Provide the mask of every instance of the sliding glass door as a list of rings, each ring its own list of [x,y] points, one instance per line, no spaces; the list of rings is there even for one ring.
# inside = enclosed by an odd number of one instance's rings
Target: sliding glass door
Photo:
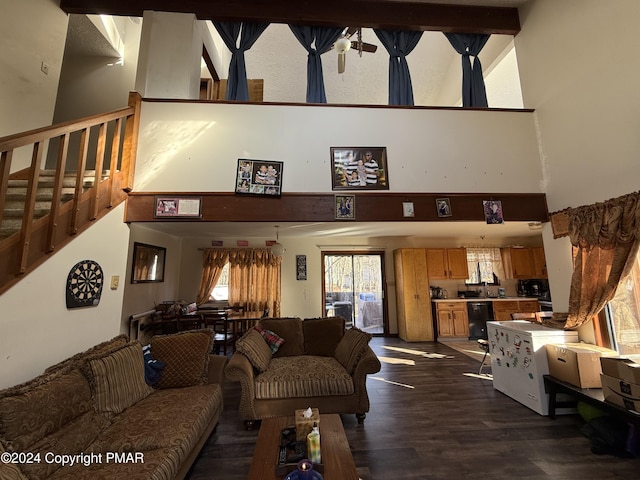
[[[384,257],[384,252],[323,252],[322,256],[323,264],[323,297],[325,301],[325,315],[330,316],[342,316],[346,321],[348,326],[354,326],[372,334],[385,334],[387,329],[385,302]]]

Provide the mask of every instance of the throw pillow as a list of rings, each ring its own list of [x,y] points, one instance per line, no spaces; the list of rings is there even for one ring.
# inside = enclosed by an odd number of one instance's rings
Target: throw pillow
[[[353,374],[362,354],[362,353],[372,337],[373,336],[356,328],[347,329],[335,352],[335,357],[350,375]]]
[[[208,380],[209,357],[213,344],[214,333],[212,329],[203,329],[182,332],[175,334],[154,336],[151,340],[151,349],[155,358],[165,364],[161,379],[155,386],[160,389],[205,385]]]
[[[141,344],[133,343],[109,354],[89,360],[87,373],[90,371],[89,380],[96,409],[101,412],[108,412],[117,414],[151,394],[153,389],[146,384],[144,372],[144,363]]]
[[[345,319],[339,316],[332,317],[304,319],[303,324],[305,354],[310,355],[325,356],[334,357],[336,349],[344,334],[345,328]]]
[[[272,331],[285,340],[273,357],[295,356],[304,354],[304,340],[302,326],[302,320],[299,318],[262,318],[258,326],[263,329]]]
[[[247,333],[236,342],[236,350],[246,356],[251,364],[260,372],[266,371],[271,361],[272,355],[271,350],[264,337],[255,329],[250,329]]]
[[[152,386],[159,382],[162,372],[166,365],[162,362],[154,358],[151,353],[151,346],[146,344],[143,348],[143,352],[145,364],[145,380],[147,384]]]
[[[260,333],[270,348],[272,354],[276,353],[280,347],[284,343],[284,339],[282,338],[272,331],[263,329],[258,326],[253,327]]]

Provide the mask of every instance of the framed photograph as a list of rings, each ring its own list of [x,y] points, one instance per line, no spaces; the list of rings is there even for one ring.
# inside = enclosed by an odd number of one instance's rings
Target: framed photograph
[[[197,218],[201,217],[201,197],[179,197],[157,196],[155,198],[155,210],[154,217],[159,218],[178,218],[188,217]]]
[[[436,198],[436,206],[438,217],[448,217],[452,216],[452,212],[450,204],[449,198]]]
[[[386,147],[331,147],[331,162],[332,190],[353,190],[372,189],[389,190]]]
[[[355,195],[335,195],[335,219],[342,220],[355,220]]]
[[[281,196],[282,190],[283,161],[239,159],[237,167],[235,193],[242,194],[252,194],[274,196]]]
[[[483,205],[485,218],[487,224],[503,224],[504,222],[503,213],[502,208],[501,201],[496,201],[490,200],[488,201],[483,201]]]
[[[307,280],[307,259],[306,255],[296,255],[296,280]]]
[[[164,282],[165,259],[166,255],[166,248],[137,242],[134,241],[131,278],[131,284],[142,283],[154,283]]]
[[[413,202],[403,202],[403,217],[414,217],[415,215],[415,211]]]

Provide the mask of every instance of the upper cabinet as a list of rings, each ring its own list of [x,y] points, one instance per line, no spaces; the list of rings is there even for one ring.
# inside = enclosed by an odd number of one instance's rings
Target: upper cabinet
[[[429,279],[467,279],[469,275],[468,272],[468,266],[466,252],[466,248],[440,248],[434,249],[430,248],[426,250],[427,256],[427,262]]]
[[[530,247],[516,248],[509,247],[501,249],[506,278],[511,279],[520,279],[547,278],[547,273],[545,256],[543,247],[538,247],[528,248]]]
[[[535,278],[548,278],[547,272],[546,259],[544,249],[543,247],[535,247],[531,249],[532,253],[533,266]]]

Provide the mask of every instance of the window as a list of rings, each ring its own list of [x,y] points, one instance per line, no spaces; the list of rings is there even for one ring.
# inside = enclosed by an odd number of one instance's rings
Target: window
[[[501,253],[499,248],[466,248],[469,276],[469,278],[464,282],[468,285],[499,285],[499,279],[504,277],[504,272]]]
[[[614,342],[611,348],[616,348],[621,355],[632,354],[640,354],[640,252],[636,257],[630,272],[626,277],[622,278],[617,288],[614,298],[608,302],[606,309],[607,318]]]
[[[210,300],[217,301],[228,301],[229,281],[229,263],[226,263],[216,284],[210,296]]]

